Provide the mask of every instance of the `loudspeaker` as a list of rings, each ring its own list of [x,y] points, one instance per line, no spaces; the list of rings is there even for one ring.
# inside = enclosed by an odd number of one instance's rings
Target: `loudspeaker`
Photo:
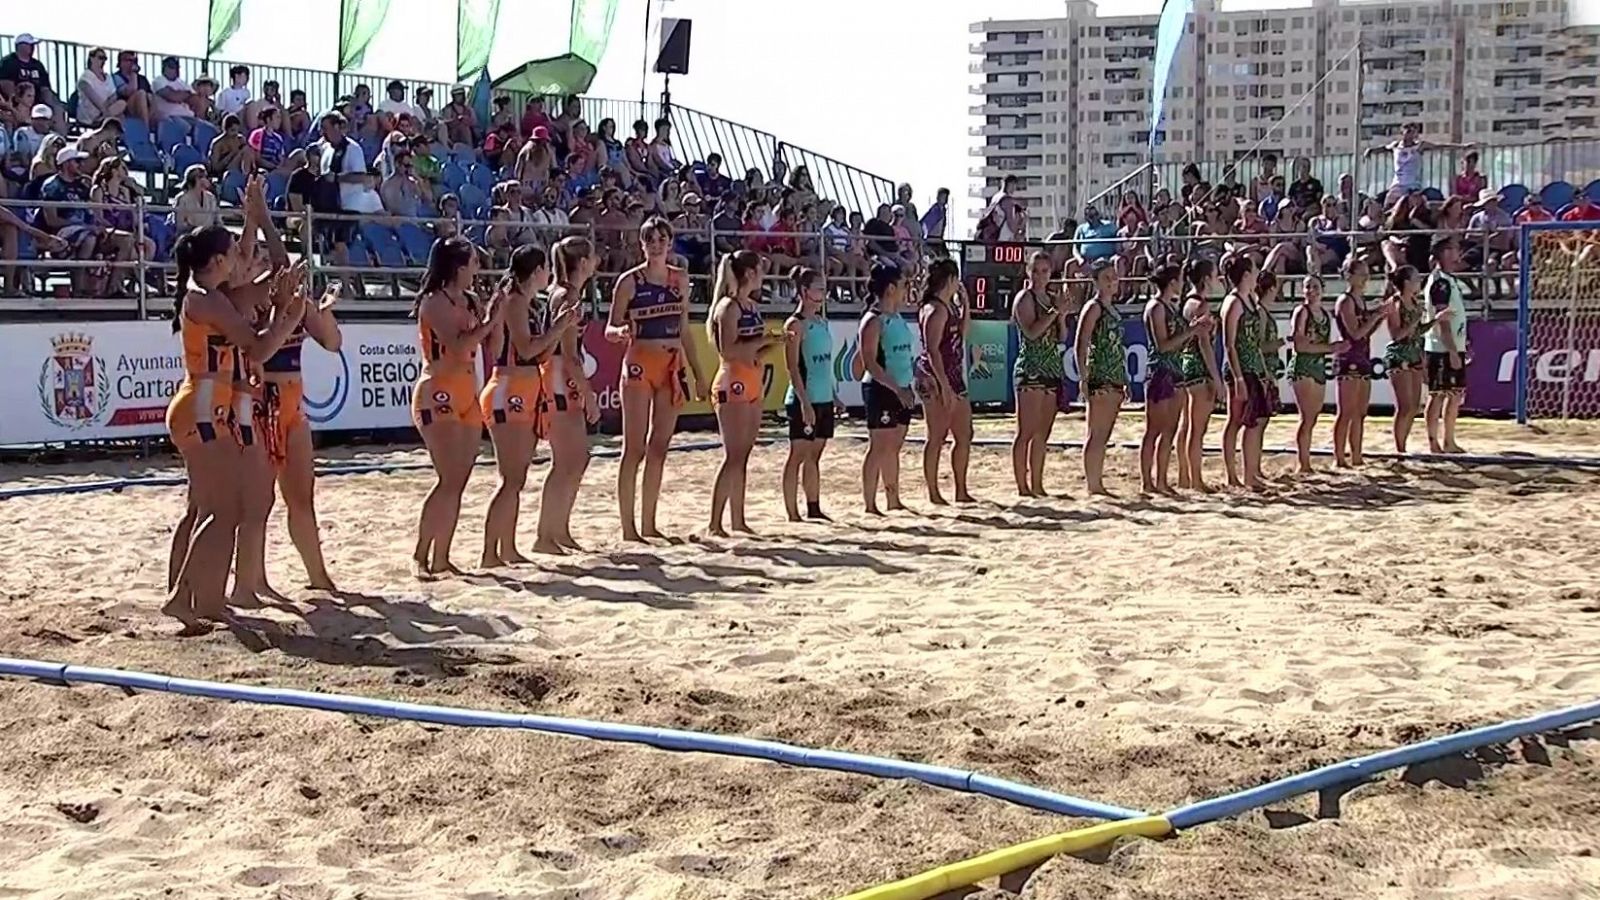
[[[692,19],[662,18],[660,25],[660,43],[658,55],[654,67],[654,72],[664,74],[687,74],[689,70],[690,47]]]

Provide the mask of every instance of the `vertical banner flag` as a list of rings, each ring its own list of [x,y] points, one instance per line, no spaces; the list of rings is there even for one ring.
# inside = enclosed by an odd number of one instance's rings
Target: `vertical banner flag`
[[[1154,61],[1151,119],[1148,143],[1153,160],[1154,149],[1157,142],[1157,133],[1162,121],[1165,96],[1174,64],[1185,33],[1189,16],[1194,6],[1194,0],[1164,0],[1158,23]]]
[[[569,49],[570,53],[586,61],[597,69],[603,55],[616,12],[617,0],[572,0],[572,13]]]
[[[210,0],[209,5],[206,57],[210,58],[240,29],[242,0]]]
[[[475,76],[487,66],[494,39],[500,8],[500,0],[458,0],[456,70],[456,81],[464,82]]]
[[[342,0],[341,7],[338,60],[337,70],[342,72],[359,66],[368,47],[381,28],[390,6],[390,0]]]

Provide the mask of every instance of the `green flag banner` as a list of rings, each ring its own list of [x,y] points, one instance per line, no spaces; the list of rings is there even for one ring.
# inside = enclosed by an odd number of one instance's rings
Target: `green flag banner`
[[[207,47],[206,54],[208,58],[219,50],[240,28],[242,0],[210,0],[209,5]]]
[[[368,47],[381,28],[390,6],[390,0],[341,0],[340,34],[338,70],[345,71],[359,66]]]
[[[488,64],[500,11],[500,0],[458,0],[456,78],[460,81],[467,81],[473,78]]]
[[[596,68],[603,55],[616,13],[617,0],[572,0],[572,10],[570,48],[571,54],[586,61]]]

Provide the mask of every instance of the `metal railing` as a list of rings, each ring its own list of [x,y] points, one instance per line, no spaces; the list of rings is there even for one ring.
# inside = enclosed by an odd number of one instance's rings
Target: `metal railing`
[[[895,182],[832,158],[782,141],[775,135],[687,107],[583,97],[583,119],[597,132],[600,121],[609,118],[616,122],[618,139],[626,138],[635,120],[669,119],[675,127],[674,145],[685,163],[705,160],[712,152],[722,155],[725,171],[734,179],[755,168],[770,180],[779,161],[790,171],[805,165],[819,197],[829,198],[864,212],[894,200]],[[333,106],[339,97],[353,94],[358,84],[373,89],[373,106],[377,106],[389,77],[265,65],[242,60],[177,56],[181,77],[190,82],[204,72],[225,86],[229,67],[238,63],[251,67],[251,88],[258,96],[265,81],[277,81],[285,103],[293,90],[305,90],[307,111],[314,117]],[[86,67],[90,46],[48,40],[35,48],[64,104]],[[140,73],[153,81],[160,71],[161,52],[134,51],[139,59]],[[400,78],[412,89],[431,87],[437,104],[446,103],[453,84]],[[530,95],[496,90],[496,96],[509,96],[515,117],[519,118]],[[0,35],[0,56],[13,51],[12,35]],[[113,74],[119,48],[111,47],[106,71]],[[67,109],[69,121],[76,111]]]

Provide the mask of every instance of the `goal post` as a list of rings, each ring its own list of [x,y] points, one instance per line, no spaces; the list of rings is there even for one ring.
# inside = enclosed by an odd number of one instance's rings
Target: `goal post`
[[[1515,366],[1515,414],[1520,425],[1542,420],[1600,419],[1600,222],[1544,222],[1522,224],[1519,235],[1517,334]]]

